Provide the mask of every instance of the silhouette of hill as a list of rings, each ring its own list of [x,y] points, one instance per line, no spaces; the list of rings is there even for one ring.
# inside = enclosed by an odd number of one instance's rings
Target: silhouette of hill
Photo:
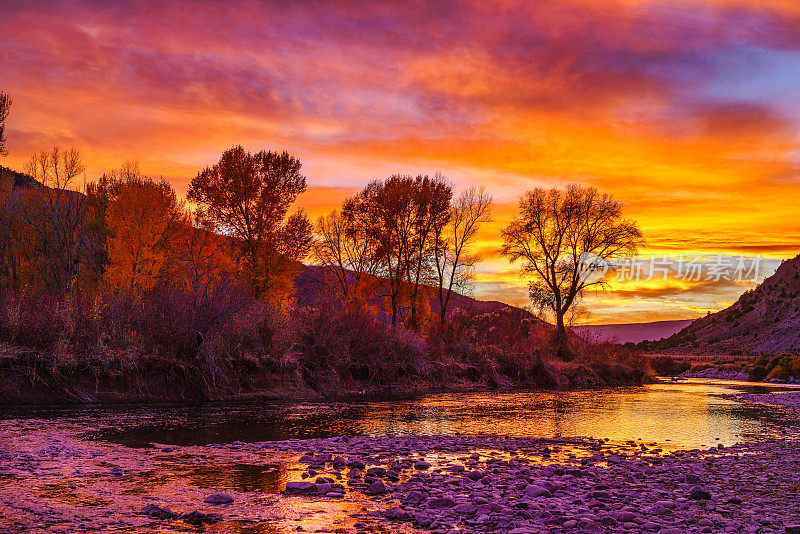
[[[308,264],[300,264],[300,272],[295,280],[295,296],[299,305],[313,305],[320,296],[321,292],[325,290],[326,273],[324,268],[318,265]],[[484,301],[458,293],[453,293],[448,308],[448,317],[457,310],[466,311],[472,313],[489,313],[505,309],[513,309],[537,322],[544,324],[539,318],[527,311],[498,301]],[[391,320],[391,312],[381,305],[381,295],[377,291],[368,297],[367,302],[376,309],[376,316],[383,322],[389,324]],[[439,303],[436,292],[436,288],[425,285],[431,312],[435,314],[439,314]]]
[[[730,354],[755,353],[774,353],[791,350],[800,350],[800,255],[792,259],[784,261],[774,274],[753,290],[747,291],[731,306],[719,312],[697,319],[679,332],[662,341],[651,344],[645,344],[645,348],[693,352]]]
[[[621,324],[583,325],[573,327],[572,331],[588,341],[606,341],[622,343],[638,343],[644,341],[656,341],[673,335],[691,323],[693,319],[674,320]]]

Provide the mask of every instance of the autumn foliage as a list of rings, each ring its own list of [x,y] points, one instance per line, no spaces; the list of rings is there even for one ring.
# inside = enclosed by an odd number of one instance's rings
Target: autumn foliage
[[[134,161],[86,183],[83,161],[77,148],[58,149],[33,155],[24,174],[0,167],[0,348],[14,347],[11,356],[0,350],[0,399],[31,391],[50,391],[60,383],[65,396],[87,401],[107,389],[126,391],[135,398],[225,397],[258,391],[304,389],[334,395],[338,392],[465,383],[550,385],[557,382],[547,362],[547,326],[518,309],[476,313],[453,305],[467,285],[477,257],[472,251],[477,230],[490,217],[491,197],[477,188],[454,195],[452,184],[442,176],[394,176],[372,182],[313,225],[302,211],[291,208],[307,187],[299,160],[285,152],[248,152],[238,145],[224,152],[217,163],[196,173],[184,203],[166,180],[143,175]],[[296,278],[301,271],[316,284],[310,295],[298,296]]]

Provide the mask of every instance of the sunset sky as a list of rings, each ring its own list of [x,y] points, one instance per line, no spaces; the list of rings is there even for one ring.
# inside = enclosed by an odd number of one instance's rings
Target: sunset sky
[[[34,151],[71,144],[80,148],[87,163],[87,181],[134,158],[146,174],[166,177],[182,195],[193,175],[235,143],[250,149],[286,150],[300,158],[310,187],[299,203],[315,218],[369,181],[396,173],[444,173],[458,187],[483,184],[495,197],[494,222],[484,228],[479,245],[485,259],[477,274],[474,295],[519,304],[526,302],[525,282],[497,252],[500,228],[513,216],[518,198],[526,189],[577,182],[596,186],[625,202],[625,213],[638,221],[647,239],[646,253],[675,262],[682,255],[763,256],[760,277],[771,274],[779,260],[800,253],[800,2],[793,0],[707,0],[703,1],[573,0],[498,3],[349,2],[45,2],[4,0],[0,5],[0,88],[15,99],[8,123],[8,154],[0,164],[19,170]],[[614,284],[608,293],[587,298],[593,323],[692,318],[728,305],[753,284],[726,280],[682,280],[672,271],[666,278]]]

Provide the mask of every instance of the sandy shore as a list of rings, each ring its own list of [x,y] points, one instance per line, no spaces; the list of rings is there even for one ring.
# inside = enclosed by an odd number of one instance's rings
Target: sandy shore
[[[129,532],[193,532],[199,528],[214,532],[266,533],[308,531],[385,532],[389,531],[496,532],[782,532],[800,523],[800,443],[794,438],[703,450],[666,451],[653,444],[609,442],[587,438],[555,439],[500,439],[452,436],[337,437],[325,439],[183,447],[157,445],[140,449],[86,440],[76,428],[7,421],[0,428],[0,532],[80,532],[118,530]],[[800,407],[800,393],[743,396],[744,400]]]

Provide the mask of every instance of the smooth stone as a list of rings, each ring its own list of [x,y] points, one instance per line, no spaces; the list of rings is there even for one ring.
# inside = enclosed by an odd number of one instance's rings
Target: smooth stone
[[[152,504],[148,504],[142,509],[140,513],[156,519],[171,519],[177,517],[180,515],[169,510]]]
[[[663,506],[659,504],[654,504],[641,510],[646,515],[660,515],[666,512],[667,509]]]
[[[465,504],[460,504],[454,507],[453,511],[461,515],[466,515],[471,516],[475,514],[477,510],[477,507],[473,505],[468,503],[463,503]]]
[[[523,492],[526,496],[534,498],[541,497],[551,497],[552,493],[545,488],[535,485],[530,485],[525,488]]]
[[[198,511],[194,511],[189,513],[181,515],[180,519],[187,523],[197,526],[201,526],[206,523],[211,524],[222,521],[222,517],[218,514],[205,514]]]
[[[387,489],[384,483],[380,480],[375,480],[369,487],[366,493],[374,495],[386,493]]]
[[[384,515],[387,519],[399,521],[404,519],[410,515],[404,510],[398,507],[393,507],[388,509],[384,513]]]
[[[697,500],[710,500],[712,497],[710,493],[705,489],[699,486],[692,487],[690,494],[690,498]]]
[[[436,509],[452,508],[457,504],[452,499],[444,497],[445,498],[439,498],[431,499],[428,504],[429,508]]]
[[[286,493],[291,493],[306,494],[313,493],[316,489],[316,485],[310,482],[296,481],[290,481],[292,482],[287,482],[285,490]]]
[[[234,498],[230,495],[226,493],[215,493],[206,497],[204,500],[205,503],[215,505],[228,504],[233,502]]]

